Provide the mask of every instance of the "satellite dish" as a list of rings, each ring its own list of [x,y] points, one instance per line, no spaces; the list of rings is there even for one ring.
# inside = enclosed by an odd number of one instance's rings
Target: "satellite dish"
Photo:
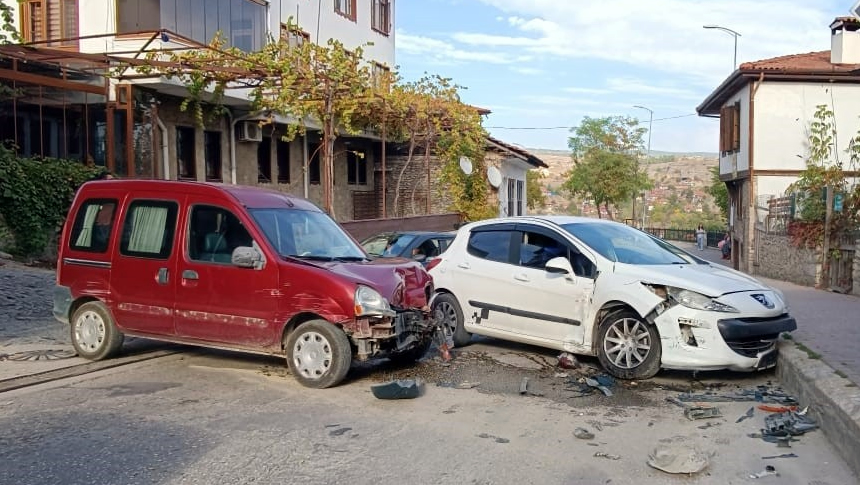
[[[502,181],[502,177],[500,171],[494,166],[490,166],[487,171],[487,176],[488,180],[492,187],[496,188],[500,187]]]
[[[472,173],[473,169],[472,162],[468,157],[462,156],[459,162],[460,167],[464,174],[469,175]]]

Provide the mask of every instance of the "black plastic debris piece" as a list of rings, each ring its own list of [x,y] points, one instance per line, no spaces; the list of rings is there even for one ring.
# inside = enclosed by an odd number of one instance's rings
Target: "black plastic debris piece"
[[[585,383],[589,386],[600,390],[605,396],[610,397],[612,396],[612,392],[609,390],[608,386],[604,384],[597,378],[591,378],[589,377],[585,379]]]
[[[728,393],[718,393],[710,392],[694,394],[695,393],[683,393],[678,396],[679,400],[686,402],[757,402],[773,404],[792,405],[798,405],[796,398],[778,389],[776,390],[771,389],[767,386],[759,386],[754,389],[744,389],[739,391]]]
[[[765,418],[765,428],[761,430],[763,436],[767,436],[780,437],[801,435],[809,431],[816,430],[819,426],[816,421],[806,415],[803,415],[792,411],[783,413],[771,414]]]
[[[747,412],[736,420],[736,423],[739,423],[754,416],[754,407],[751,407]]]
[[[763,459],[770,459],[791,458],[796,458],[799,456],[794,453],[784,453],[784,454],[769,456],[765,456],[761,458]]]
[[[374,396],[379,399],[393,400],[396,399],[413,399],[420,396],[424,388],[424,384],[412,379],[396,380],[386,383],[372,385],[371,390]]]
[[[721,422],[716,422],[710,421],[703,425],[696,427],[703,430],[711,427],[718,426],[722,424]]]

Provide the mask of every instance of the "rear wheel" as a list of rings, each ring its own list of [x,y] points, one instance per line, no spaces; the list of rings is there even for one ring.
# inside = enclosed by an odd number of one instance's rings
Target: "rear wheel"
[[[339,328],[323,320],[311,320],[300,325],[287,337],[286,350],[288,365],[292,374],[302,385],[312,388],[325,388],[333,386],[341,382],[349,371],[352,359],[352,353],[349,341],[345,333]]]
[[[659,335],[655,326],[650,325],[639,317],[635,312],[628,310],[624,310],[608,314],[600,324],[598,335],[598,357],[604,368],[611,374],[622,379],[646,379],[654,376],[660,370],[661,356],[661,344]]]
[[[433,312],[437,322],[443,326],[445,330],[453,334],[453,339],[455,347],[461,347],[467,345],[471,339],[471,334],[465,330],[463,314],[460,306],[457,300],[452,294],[446,293],[441,293],[436,296],[433,305]]]
[[[79,356],[91,360],[101,360],[109,358],[116,354],[122,346],[124,336],[117,328],[109,311],[103,303],[95,301],[82,304],[74,313],[70,326],[72,343]]]

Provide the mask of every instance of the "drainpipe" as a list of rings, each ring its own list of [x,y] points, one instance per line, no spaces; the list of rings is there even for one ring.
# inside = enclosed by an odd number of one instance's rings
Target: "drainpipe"
[[[170,179],[170,174],[169,170],[170,166],[168,144],[167,142],[168,132],[166,127],[158,116],[156,114],[155,119],[161,135],[162,162],[163,168],[163,177],[166,181]]]
[[[309,198],[309,175],[308,171],[309,169],[308,148],[307,133],[306,131],[302,138],[303,140],[303,184],[304,198],[307,199]]]
[[[764,72],[762,72],[757,80],[752,83],[750,91],[749,116],[749,120],[748,135],[749,139],[748,158],[748,166],[750,185],[750,216],[747,224],[749,236],[746,241],[747,270],[748,274],[755,274],[758,256],[756,249],[756,236],[755,231],[758,214],[758,210],[756,200],[756,181],[754,173],[754,150],[755,146],[754,135],[755,96],[760,86],[764,79]]]
[[[231,110],[227,109],[226,112],[229,119],[229,130],[228,139],[230,142],[230,154],[231,176],[231,182],[233,185],[237,185],[237,174],[236,151],[236,142],[235,135],[236,131],[235,128],[238,122],[249,119],[255,115],[252,112],[246,115],[234,118]]]

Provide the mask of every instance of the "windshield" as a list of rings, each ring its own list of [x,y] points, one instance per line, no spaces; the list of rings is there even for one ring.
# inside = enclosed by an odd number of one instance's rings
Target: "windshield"
[[[393,257],[401,255],[405,250],[417,236],[406,234],[400,234],[392,233],[390,234],[383,234],[366,239],[362,244],[363,247],[368,254],[377,257]]]
[[[332,260],[339,259],[364,260],[366,256],[359,246],[352,240],[336,222],[327,215],[320,212],[281,208],[275,209],[250,209],[250,213],[271,244],[280,255],[311,259]]]
[[[657,238],[638,230],[622,224],[592,223],[568,223],[562,226],[565,230],[586,244],[592,249],[611,261],[635,265],[656,265],[700,263],[695,259],[685,252]]]

